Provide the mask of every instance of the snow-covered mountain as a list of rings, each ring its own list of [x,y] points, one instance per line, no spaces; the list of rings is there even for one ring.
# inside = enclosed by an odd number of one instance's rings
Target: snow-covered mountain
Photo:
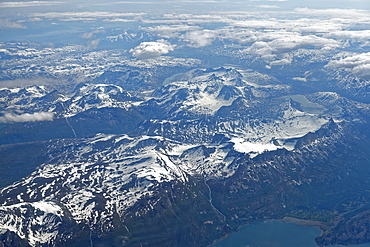
[[[368,123],[369,105],[348,100],[335,93],[323,92],[304,95],[292,95],[290,86],[260,83],[261,76],[254,72],[240,72],[235,69],[234,68],[197,69],[175,75],[163,85],[152,92],[132,93],[117,85],[82,83],[71,93],[63,93],[43,87],[1,89],[2,121],[1,136],[4,144],[21,149],[26,142],[38,143],[44,154],[36,169],[26,177],[15,179],[14,183],[6,186],[0,190],[0,234],[12,236],[15,241],[26,241],[30,246],[71,245],[78,238],[76,243],[107,246],[161,246],[161,244],[183,246],[196,245],[205,246],[241,225],[264,217],[273,218],[295,213],[300,206],[299,201],[289,204],[293,197],[304,198],[321,185],[328,193],[331,189],[323,177],[315,177],[315,159],[330,164],[322,167],[323,172],[332,171],[334,165],[328,161],[335,152],[348,153],[346,142],[366,141],[366,133],[360,133],[355,129]],[[30,121],[30,117],[41,112],[51,114],[53,118]],[[270,200],[272,207],[266,211],[265,200]],[[312,207],[321,206],[320,201],[313,200]],[[26,151],[20,159],[33,156]],[[162,226],[167,230],[158,236]],[[248,215],[242,210],[253,210]],[[358,164],[363,161],[360,154]],[[358,152],[365,152],[362,146]],[[358,119],[352,123],[348,119]],[[268,195],[261,199],[260,194]],[[343,175],[339,167],[338,174]]]

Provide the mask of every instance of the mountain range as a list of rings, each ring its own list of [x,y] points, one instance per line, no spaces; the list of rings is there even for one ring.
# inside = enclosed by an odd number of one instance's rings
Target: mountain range
[[[370,235],[366,226],[370,220],[369,213],[370,133],[368,127],[370,112],[369,105],[355,97],[346,97],[332,91],[318,91],[302,94],[296,86],[271,79],[266,80],[266,76],[253,70],[243,71],[233,68],[190,69],[174,74],[161,85],[139,91],[132,91],[127,77],[119,83],[107,83],[114,74],[98,76],[91,82],[82,82],[72,90],[59,90],[54,86],[29,86],[0,89],[2,112],[0,130],[0,154],[2,158],[0,201],[0,238],[4,246],[207,246],[236,230],[243,225],[265,220],[293,217],[317,222],[324,233],[316,239],[319,246],[370,242]],[[136,88],[145,83],[142,74],[137,73]]]

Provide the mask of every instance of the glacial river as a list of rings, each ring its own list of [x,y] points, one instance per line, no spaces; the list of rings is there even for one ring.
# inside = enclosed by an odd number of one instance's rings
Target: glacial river
[[[210,247],[318,247],[314,239],[320,234],[320,230],[314,227],[304,226],[292,223],[288,223],[277,221],[268,221],[266,222],[258,223],[246,226],[241,228],[240,231],[230,234],[228,237],[213,245]],[[370,243],[366,244],[347,246],[348,247],[370,247]],[[337,245],[332,247],[342,247]]]

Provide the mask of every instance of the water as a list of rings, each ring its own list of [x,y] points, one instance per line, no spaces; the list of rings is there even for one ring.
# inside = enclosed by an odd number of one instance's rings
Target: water
[[[169,77],[164,80],[163,85],[166,85],[176,81],[180,76],[184,74],[185,73],[177,73]]]
[[[290,98],[294,101],[298,102],[300,105],[303,111],[310,113],[317,114],[322,114],[326,109],[321,105],[310,101],[303,95],[299,95],[290,95],[289,98]]]
[[[314,239],[321,233],[319,229],[312,227],[304,226],[292,223],[286,223],[278,221],[268,221],[266,222],[258,223],[246,226],[241,228],[240,231],[230,234],[228,237],[213,245],[210,247],[318,247]],[[370,247],[370,243],[368,244],[346,246],[349,247]],[[333,247],[341,247],[340,245],[332,246]]]

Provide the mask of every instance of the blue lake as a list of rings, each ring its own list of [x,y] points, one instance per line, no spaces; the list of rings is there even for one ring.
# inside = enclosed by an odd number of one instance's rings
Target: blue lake
[[[312,227],[304,226],[292,223],[288,223],[277,221],[266,221],[268,222],[257,223],[243,227],[237,232],[231,234],[226,238],[211,246],[212,247],[318,247],[314,239],[321,233],[319,229]],[[348,247],[370,247],[370,243],[366,244],[347,246]],[[342,247],[337,245],[332,247]]]

